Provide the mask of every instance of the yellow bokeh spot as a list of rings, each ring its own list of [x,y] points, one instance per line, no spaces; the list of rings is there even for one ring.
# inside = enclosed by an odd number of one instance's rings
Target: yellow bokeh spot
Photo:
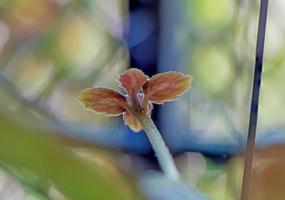
[[[214,93],[226,88],[228,84],[232,79],[234,72],[227,52],[222,49],[215,47],[207,46],[202,47],[198,48],[194,52],[192,57],[193,61],[194,73],[195,80],[198,86],[203,88],[207,93]]]
[[[188,1],[188,9],[190,9],[191,10],[187,12],[190,13],[190,18],[192,19],[193,23],[199,26],[209,28],[214,28],[226,25],[230,20],[232,16],[234,6],[232,2],[227,0],[195,0],[193,1]]]
[[[84,73],[84,71],[88,73],[91,67],[94,69],[96,63],[106,54],[105,50],[106,36],[99,25],[92,24],[82,17],[77,15],[74,15],[69,17],[69,18],[62,27],[59,35],[58,42],[60,52],[68,63],[69,65],[74,66],[74,70],[77,72]]]

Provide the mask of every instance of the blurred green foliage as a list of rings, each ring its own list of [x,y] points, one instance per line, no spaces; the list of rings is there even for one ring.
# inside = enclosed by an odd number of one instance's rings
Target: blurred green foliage
[[[0,160],[19,167],[31,170],[38,181],[30,183],[44,187],[43,188],[44,192],[48,193],[47,189],[51,182],[64,194],[72,199],[130,199],[141,199],[140,194],[136,192],[132,185],[120,175],[108,172],[108,168],[102,167],[98,164],[94,163],[89,163],[66,149],[59,144],[55,137],[40,130],[29,128],[22,124],[14,122],[1,114],[0,117],[0,125],[1,129],[0,138]],[[23,174],[23,177],[28,179],[24,181],[32,180],[27,175]]]

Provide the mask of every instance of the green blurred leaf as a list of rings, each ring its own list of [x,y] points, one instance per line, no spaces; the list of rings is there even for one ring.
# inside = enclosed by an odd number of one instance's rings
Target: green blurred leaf
[[[0,113],[0,160],[18,166],[32,170],[43,179],[48,179],[52,181],[60,191],[70,198],[76,200],[83,200],[106,199],[110,200],[114,199],[118,200],[120,199],[129,200],[142,199],[141,195],[136,190],[130,183],[125,180],[120,176],[113,173],[109,173],[107,169],[101,167],[95,163],[90,164],[90,163],[60,146],[57,142],[55,137],[47,134],[41,130],[36,129],[32,129],[22,124],[13,121]]]

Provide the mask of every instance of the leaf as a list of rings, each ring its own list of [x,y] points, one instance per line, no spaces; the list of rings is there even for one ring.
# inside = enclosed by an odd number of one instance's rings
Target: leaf
[[[34,128],[28,127],[25,125],[14,121],[0,113],[0,125],[1,129],[0,134],[0,160],[6,162],[15,166],[24,167],[31,170],[43,180],[50,180],[64,195],[73,200],[105,199],[116,200],[141,200],[142,198],[134,186],[135,184],[125,175],[112,173],[111,170],[101,164],[92,163],[92,165],[81,157],[73,153],[65,147],[57,140],[59,139],[49,132]]]
[[[155,75],[148,80],[146,82],[143,87],[143,91],[145,96],[144,103],[148,101],[159,104],[162,104],[166,102],[174,100],[180,95],[189,89],[192,82],[192,76],[177,72],[165,72],[167,73],[162,73]]]
[[[86,108],[97,112],[105,114],[109,116],[116,116],[122,114],[125,110],[124,106],[126,105],[126,100],[124,96],[118,92],[115,91],[110,89],[104,88],[88,88],[83,90],[80,94],[79,99]]]
[[[123,115],[123,118],[125,125],[129,126],[131,130],[135,131],[133,132],[138,132],[142,130],[142,126],[141,124],[134,116],[127,112],[126,111]]]
[[[127,70],[122,74],[120,76],[118,80],[121,86],[121,87],[125,88],[128,93],[131,97],[135,97],[139,91],[140,90],[142,89],[143,85],[148,78],[141,70],[134,68],[130,68],[132,69]]]

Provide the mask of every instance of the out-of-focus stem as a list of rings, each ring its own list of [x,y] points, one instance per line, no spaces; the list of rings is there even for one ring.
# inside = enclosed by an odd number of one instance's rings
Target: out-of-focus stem
[[[253,158],[255,142],[256,131],[257,125],[258,113],[259,97],[262,73],[264,48],[265,36],[267,16],[268,4],[268,0],[261,0],[259,17],[258,32],[257,36],[256,53],[256,58],[254,76],[252,94],[251,106],[249,126],[248,133],[247,145],[245,154],[244,171],[242,187],[241,196],[241,200],[250,200],[250,184],[252,172]]]
[[[166,175],[170,178],[174,180],[179,180],[179,173],[177,169],[173,158],[160,133],[150,117],[145,116],[145,115],[140,113],[135,116],[139,119],[147,136],[153,148],[161,168]]]

